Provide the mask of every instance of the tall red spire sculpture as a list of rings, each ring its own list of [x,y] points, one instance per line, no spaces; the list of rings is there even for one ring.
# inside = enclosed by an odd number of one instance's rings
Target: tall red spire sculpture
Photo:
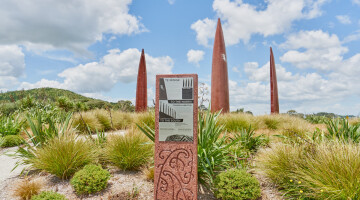
[[[217,27],[215,37],[214,45],[213,49],[212,66],[211,90],[211,111],[214,112],[218,111],[222,109],[222,113],[226,113],[229,112],[229,95],[228,78],[227,61],[225,45],[224,38],[220,18],[219,18],[217,23]]]
[[[279,105],[278,94],[277,81],[276,74],[275,63],[272,49],[270,46],[270,80],[271,98],[271,114],[278,114],[279,112]]]
[[[147,110],[147,82],[146,63],[145,58],[144,49],[142,49],[139,66],[137,80],[136,99],[135,107],[135,111],[138,112],[142,112]]]

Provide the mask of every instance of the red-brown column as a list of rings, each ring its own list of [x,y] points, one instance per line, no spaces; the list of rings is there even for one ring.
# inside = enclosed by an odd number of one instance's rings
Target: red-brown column
[[[278,114],[279,112],[279,108],[278,91],[277,84],[276,71],[274,58],[271,46],[270,49],[270,80],[271,98],[271,114]]]
[[[135,107],[135,111],[138,112],[142,112],[147,110],[147,82],[146,63],[145,58],[144,49],[142,49],[142,54],[141,54],[139,66],[137,80],[136,100]]]
[[[211,111],[214,112],[218,111],[222,109],[222,113],[225,113],[229,112],[229,93],[228,80],[227,61],[225,45],[223,33],[220,20],[219,18],[218,20],[213,50],[212,67],[211,90]]]

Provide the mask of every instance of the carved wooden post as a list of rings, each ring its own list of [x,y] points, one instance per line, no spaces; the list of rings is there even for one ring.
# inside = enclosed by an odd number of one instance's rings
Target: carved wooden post
[[[197,144],[198,96],[198,78],[196,74],[185,74],[181,75],[156,75],[156,96],[155,115],[156,123],[155,146],[155,162],[154,193],[155,200],[197,200]]]
[[[276,71],[274,58],[271,46],[270,49],[270,80],[271,98],[271,114],[278,114],[279,112],[279,108],[278,91],[277,84]]]

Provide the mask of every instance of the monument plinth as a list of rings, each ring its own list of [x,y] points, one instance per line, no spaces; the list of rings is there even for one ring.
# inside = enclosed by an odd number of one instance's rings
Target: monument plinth
[[[278,114],[279,112],[279,108],[278,91],[277,84],[276,71],[274,58],[272,49],[270,46],[270,81],[271,99],[271,114]]]
[[[137,80],[136,98],[135,107],[135,111],[138,112],[143,112],[147,110],[147,79],[146,64],[144,50],[143,48],[142,51],[139,64]]]
[[[155,164],[154,187],[154,194],[155,200],[197,200],[197,127],[198,111],[197,107],[198,103],[198,78],[196,74],[185,74],[183,75],[156,75],[156,86],[155,125],[156,129],[155,134]]]
[[[223,114],[229,112],[229,95],[228,78],[227,61],[225,45],[223,33],[221,25],[220,19],[218,19],[216,32],[215,37],[213,50],[212,65],[211,91],[211,111],[214,112],[221,110]]]

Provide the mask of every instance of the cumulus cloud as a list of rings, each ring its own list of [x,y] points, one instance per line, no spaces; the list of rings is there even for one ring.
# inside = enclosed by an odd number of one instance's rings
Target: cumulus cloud
[[[133,0],[110,0],[106,1],[98,0],[89,1],[85,0],[66,0],[62,1],[54,0],[43,0],[23,1],[3,0],[0,4],[0,16],[2,20],[0,22],[0,44],[21,44],[31,49],[67,49],[79,53],[84,53],[89,45],[103,38],[103,33],[109,33],[119,35],[127,34],[127,35],[139,33],[146,30],[140,21],[139,17],[129,14],[129,6]]]
[[[188,62],[195,64],[197,66],[199,66],[199,62],[204,59],[205,52],[200,50],[196,50],[190,49],[192,50],[189,50],[187,54],[187,58]]]
[[[347,15],[337,15],[336,17],[339,22],[343,24],[351,24],[352,23],[349,16]]]
[[[8,89],[14,87],[17,83],[18,85],[18,78],[24,74],[25,67],[24,56],[24,55],[21,48],[15,45],[0,45],[0,88],[6,88]]]
[[[107,55],[106,55],[98,62],[93,62],[79,65],[73,68],[69,68],[58,74],[59,77],[64,79],[64,82],[52,81],[44,79],[36,83],[22,83],[20,87],[27,89],[39,87],[51,87],[62,88],[84,93],[92,93],[108,91],[116,84],[120,82],[123,83],[128,83],[136,81],[140,56],[141,52],[137,49],[132,48],[122,51],[115,49],[109,50]],[[155,81],[155,74],[167,74],[172,73],[173,63],[172,59],[168,56],[158,57],[153,57],[147,54],[145,54],[146,60],[148,83],[149,85],[153,85]]]
[[[302,69],[307,68],[311,68],[321,70],[330,70],[338,67],[343,59],[343,55],[348,51],[348,47],[343,47],[341,42],[335,33],[331,35],[321,30],[311,31],[301,31],[297,33],[288,36],[286,42],[285,42],[279,46],[283,48],[287,49],[291,49],[284,54],[284,55],[280,57],[280,61],[290,63],[297,67]],[[300,49],[307,49],[304,51],[298,49]]]
[[[213,9],[222,20],[225,40],[227,45],[231,45],[239,43],[242,39],[246,44],[250,39],[252,34],[260,34],[266,37],[267,36],[283,33],[291,27],[292,22],[296,20],[313,18],[321,15],[321,7],[327,0],[300,0],[296,1],[290,0],[272,0],[266,1],[268,6],[264,9],[260,9],[252,4],[245,3],[240,0],[235,1],[225,0],[214,0],[213,5]],[[196,37],[199,44],[206,46],[208,46],[208,40],[214,37],[216,22],[217,21],[208,18],[197,21],[191,25],[191,28],[196,31],[197,36]]]
[[[356,114],[352,104],[341,103],[350,98],[359,98],[360,94],[360,85],[358,79],[358,74],[360,74],[360,53],[355,54],[344,60],[343,54],[348,50],[340,40],[337,35],[324,32],[320,30],[314,30],[312,31],[301,31],[297,33],[289,35],[286,41],[279,46],[287,51],[280,58],[281,61],[290,63],[292,65],[300,68],[299,73],[294,74],[281,65],[276,64],[280,105],[281,112],[285,112],[290,109],[308,113],[324,111],[342,113],[351,113]],[[260,68],[258,62],[249,62],[244,64],[244,71],[248,79],[240,83],[230,83],[230,99],[233,109],[243,107],[261,115],[265,108],[268,112],[270,107],[269,63],[267,63]],[[296,59],[290,56],[293,53],[303,56]],[[320,72],[313,72],[303,68],[308,68],[317,70]],[[334,107],[339,101],[341,106]],[[322,72],[326,69],[326,73]]]

